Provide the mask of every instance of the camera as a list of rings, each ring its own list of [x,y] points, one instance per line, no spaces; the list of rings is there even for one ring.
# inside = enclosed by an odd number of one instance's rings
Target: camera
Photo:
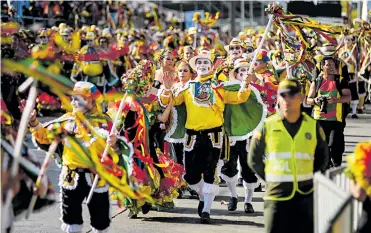
[[[330,98],[327,96],[320,96],[318,97],[317,98],[318,104],[320,107],[320,111],[321,113],[325,113],[326,115],[327,111],[327,107],[328,101]]]

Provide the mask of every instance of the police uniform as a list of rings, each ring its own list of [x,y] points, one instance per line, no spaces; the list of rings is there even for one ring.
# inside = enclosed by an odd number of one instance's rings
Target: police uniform
[[[254,134],[250,150],[248,161],[249,166],[266,182],[266,194],[264,198],[264,211],[266,232],[272,233],[275,232],[279,233],[300,232],[313,232],[313,174],[317,171],[323,170],[326,166],[328,161],[328,150],[324,132],[316,121],[304,113],[301,113],[300,117],[295,123],[291,123],[286,120],[281,113],[277,113],[266,119],[262,128]],[[287,89],[290,91],[300,92],[300,84],[296,82],[297,87],[288,87],[285,80],[279,86],[278,91],[280,94],[280,89]]]

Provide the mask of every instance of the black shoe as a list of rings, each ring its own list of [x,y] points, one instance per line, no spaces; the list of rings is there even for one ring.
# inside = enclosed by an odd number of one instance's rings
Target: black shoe
[[[228,211],[235,211],[237,208],[238,199],[235,197],[231,197],[229,202],[228,205]]]
[[[131,209],[128,215],[128,218],[131,219],[136,219],[137,217],[137,213],[136,213],[132,210]]]
[[[196,191],[191,189],[191,188],[188,187],[187,190],[191,195],[193,197],[194,196],[198,197],[198,195]]]
[[[210,218],[210,214],[206,212],[202,212],[201,217],[201,223],[205,224],[209,224],[211,220]]]
[[[262,187],[261,182],[258,187],[254,189],[254,192],[262,192]]]
[[[198,210],[198,214],[201,218],[202,216],[202,211],[204,207],[204,201],[199,201]]]
[[[243,185],[243,179],[241,178],[239,178],[237,184],[237,186],[242,187]]]
[[[356,119],[358,119],[358,116],[355,114],[353,114],[351,118]]]
[[[177,190],[179,194],[177,198],[178,199],[183,199],[184,191],[183,189],[179,189]]]
[[[357,109],[357,113],[359,114],[363,114],[364,113],[363,109]]]
[[[226,181],[224,180],[220,177],[219,178],[220,182],[219,180],[219,185],[226,185]]]
[[[141,210],[142,208],[142,212],[143,214],[147,214],[151,209],[152,205],[146,202],[142,207]]]
[[[245,203],[244,205],[244,209],[245,213],[254,213],[254,211],[253,206],[249,203]]]

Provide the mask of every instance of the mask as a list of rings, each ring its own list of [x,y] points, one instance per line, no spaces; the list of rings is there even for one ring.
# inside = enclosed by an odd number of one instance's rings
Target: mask
[[[210,60],[209,59],[201,58],[196,60],[196,70],[198,75],[205,75],[211,72],[212,68],[212,65]]]

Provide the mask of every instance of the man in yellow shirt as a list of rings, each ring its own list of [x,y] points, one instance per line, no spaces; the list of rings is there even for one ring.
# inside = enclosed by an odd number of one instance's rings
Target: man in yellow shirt
[[[87,128],[86,124],[92,126],[103,137],[109,138],[108,143],[116,151],[120,150],[117,143],[117,139],[115,135],[108,135],[112,124],[110,118],[106,115],[99,111],[99,106],[98,101],[100,93],[94,84],[87,82],[76,82],[72,95],[72,101],[73,111],[65,114],[59,118],[43,125],[37,120],[35,111],[31,112],[29,125],[31,129],[31,133],[38,143],[46,145],[53,143],[48,134],[52,133],[54,124],[60,125],[62,132],[74,137],[80,144],[87,148],[93,147],[96,140],[90,134],[86,133]],[[62,142],[64,146],[62,157],[63,165],[59,183],[61,187],[61,218],[62,224],[61,229],[65,232],[81,232],[83,228],[82,207],[82,202],[88,195],[94,179],[94,174],[75,151],[73,147],[68,140],[63,139]],[[100,232],[106,230],[110,224],[110,206],[108,189],[108,185],[103,180],[99,180],[91,200],[88,205],[93,232]],[[81,122],[76,116],[77,111],[84,114],[88,122]],[[25,100],[20,107],[23,111],[25,105]]]
[[[190,65],[192,69],[196,70],[198,75],[196,79],[188,82],[184,89],[174,94],[170,91],[172,84],[172,80],[168,77],[164,77],[164,88],[160,92],[159,100],[163,105],[167,105],[172,97],[174,105],[178,105],[185,103],[187,112],[186,131],[184,146],[184,157],[185,173],[184,178],[191,188],[198,193],[200,200],[198,210],[202,223],[210,223],[210,211],[212,203],[218,191],[218,180],[216,172],[216,168],[220,155],[223,142],[223,130],[222,126],[224,122],[223,112],[226,103],[233,104],[237,104],[247,101],[250,95],[249,80],[244,80],[239,91],[228,91],[217,85],[216,81],[211,79],[215,76],[212,67],[211,55],[209,51],[202,51],[199,55],[190,59]]]

